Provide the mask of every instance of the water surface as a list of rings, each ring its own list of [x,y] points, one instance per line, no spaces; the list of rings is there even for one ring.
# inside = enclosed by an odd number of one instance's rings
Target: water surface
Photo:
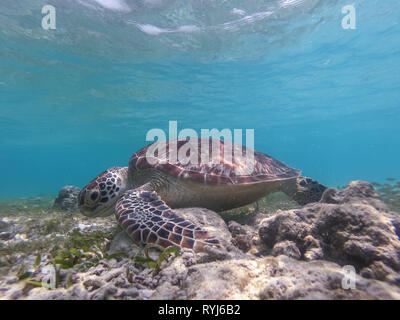
[[[357,11],[357,30],[343,30],[341,22],[344,16],[341,10],[349,1],[290,0],[202,1],[195,0],[157,1],[57,0],[39,1],[3,1],[0,6],[0,164],[3,169],[0,198],[55,194],[64,185],[82,186],[103,170],[114,165],[126,165],[132,153],[147,144],[145,137],[148,130],[156,128],[167,130],[169,121],[177,120],[179,129],[192,128],[198,131],[202,128],[255,129],[255,149],[275,157],[330,186],[341,186],[352,180],[384,181],[387,177],[400,178],[400,149],[400,3],[395,0],[367,0],[354,2]],[[57,30],[43,30],[41,26],[41,9],[46,3],[56,7]]]

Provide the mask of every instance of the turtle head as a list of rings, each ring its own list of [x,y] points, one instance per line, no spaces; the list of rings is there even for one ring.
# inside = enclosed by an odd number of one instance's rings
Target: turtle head
[[[128,188],[128,181],[127,177],[128,167],[114,167],[107,170],[102,173],[81,190],[78,196],[78,205],[80,210],[85,216],[92,217],[108,216],[114,213],[115,206],[116,202],[120,197]]]

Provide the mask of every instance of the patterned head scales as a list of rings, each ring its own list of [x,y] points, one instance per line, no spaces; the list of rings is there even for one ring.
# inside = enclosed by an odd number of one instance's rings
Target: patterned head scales
[[[127,188],[127,167],[114,167],[107,170],[102,173],[81,190],[78,197],[78,205],[81,212],[88,217],[92,217],[107,216],[113,214],[114,212],[116,202]]]

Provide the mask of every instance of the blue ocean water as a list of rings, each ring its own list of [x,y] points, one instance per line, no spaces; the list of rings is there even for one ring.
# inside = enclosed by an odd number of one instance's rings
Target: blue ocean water
[[[275,157],[327,185],[335,187],[344,185],[351,180],[383,181],[388,177],[400,178],[400,2],[396,0],[331,1],[313,0],[239,0],[235,1],[187,0],[35,0],[7,0],[0,3],[0,166],[2,170],[1,198],[56,194],[63,185],[84,186],[90,179],[111,166],[127,164],[132,153],[146,145],[146,133],[153,128],[168,130],[169,121],[178,121],[178,129],[192,128],[200,132],[201,128],[255,129],[255,149]],[[42,29],[42,6],[52,4],[56,10],[56,30]],[[356,29],[342,29],[342,8],[350,4],[356,8]]]

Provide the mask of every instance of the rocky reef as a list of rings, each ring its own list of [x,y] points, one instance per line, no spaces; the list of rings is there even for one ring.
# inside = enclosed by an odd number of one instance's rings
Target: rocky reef
[[[180,251],[170,250],[164,251],[151,247],[145,250],[138,247],[117,227],[114,217],[90,219],[73,210],[65,211],[54,209],[51,205],[12,211],[1,209],[0,214],[0,299],[400,299],[400,216],[382,201],[372,185],[362,181],[352,181],[343,189],[326,189],[320,201],[302,206],[293,203],[282,195],[271,195],[257,204],[218,215],[210,210],[197,208],[179,209],[179,213],[198,223],[223,240],[223,249],[208,248],[206,253],[195,253],[189,250]],[[43,287],[44,280],[48,279],[49,268],[54,271],[54,282],[51,289]],[[351,278],[346,275],[349,267],[355,271]],[[349,278],[352,282],[350,286],[346,285]]]
[[[341,265],[352,265],[363,277],[381,280],[400,285],[400,255],[400,216],[389,211],[385,204],[380,201],[371,184],[360,181],[350,183],[344,190],[328,189],[324,194],[320,202],[311,204],[299,209],[284,211],[279,211],[271,217],[262,220],[258,232],[261,239],[271,251],[272,255],[284,254],[293,258],[307,261],[318,260],[325,260],[337,262]]]
[[[53,207],[54,209],[69,210],[77,210],[78,208],[77,204],[77,200],[80,190],[80,189],[74,186],[65,186],[60,190],[58,195],[54,202]]]

